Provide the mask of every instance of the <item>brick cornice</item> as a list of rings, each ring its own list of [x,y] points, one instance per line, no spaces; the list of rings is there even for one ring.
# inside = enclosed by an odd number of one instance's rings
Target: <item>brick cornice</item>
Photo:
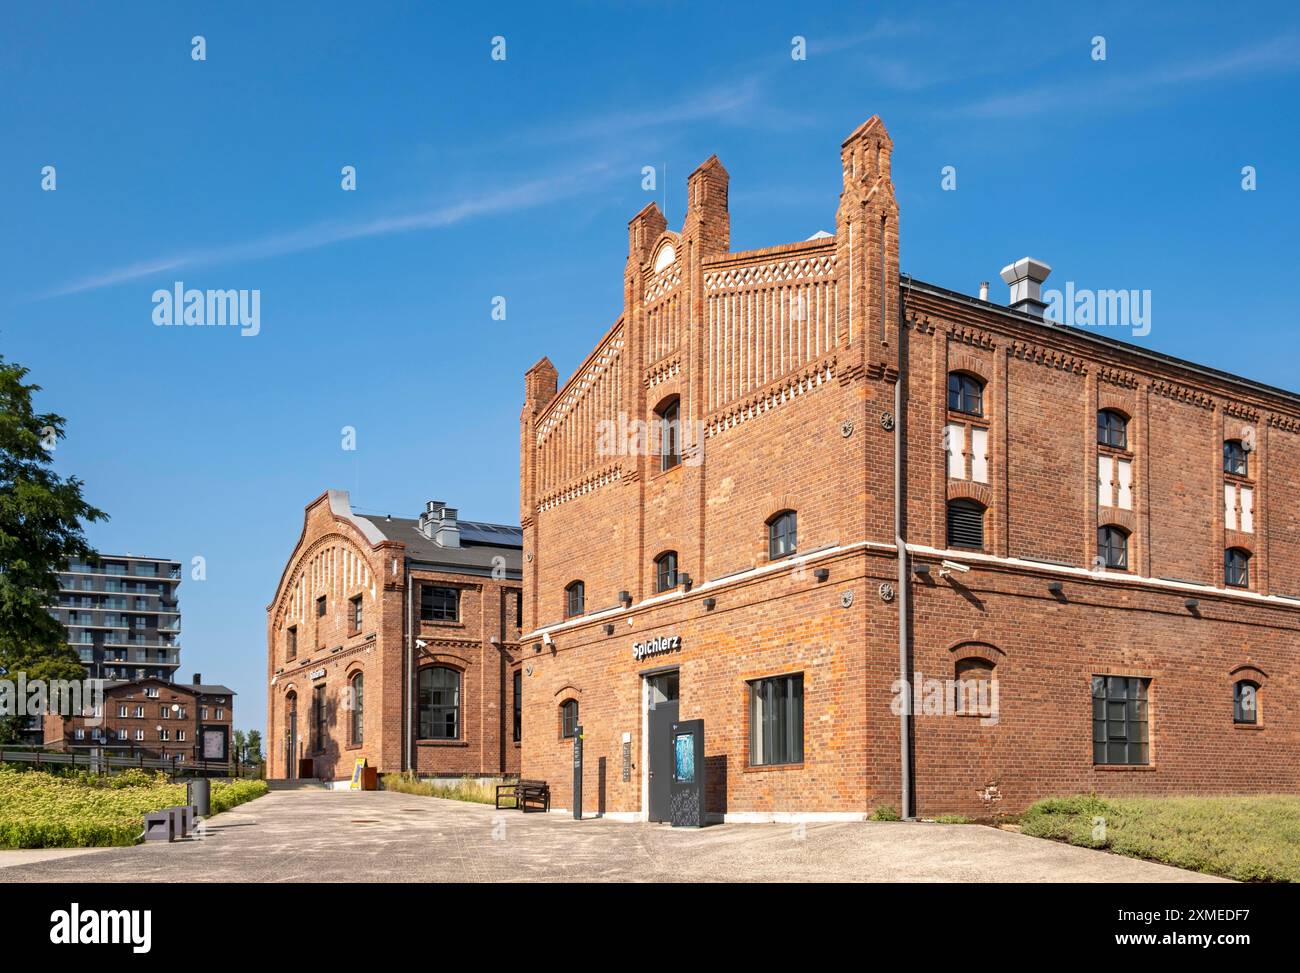
[[[1152,379],[1148,387],[1150,392],[1172,400],[1184,402],[1202,408],[1213,411],[1216,405],[1214,398],[1208,394],[1200,390],[1176,383],[1159,379]]]
[[[1059,350],[1024,341],[1014,340],[1007,347],[1007,355],[1029,362],[1032,362],[1086,376],[1088,372],[1087,363],[1082,359]]]

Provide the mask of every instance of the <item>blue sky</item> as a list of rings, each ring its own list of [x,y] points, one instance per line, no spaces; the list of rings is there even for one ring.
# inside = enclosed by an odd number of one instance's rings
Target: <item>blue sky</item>
[[[546,353],[566,377],[620,311],[627,220],[653,196],[679,226],[687,172],[716,152],[730,171],[733,249],[775,245],[834,228],[842,137],[876,113],[894,137],[903,272],[970,294],[991,279],[993,299],[1006,300],[998,268],[1028,253],[1051,263],[1054,284],[1151,290],[1153,327],[1140,344],[1282,387],[1298,388],[1296,346],[1300,17],[1289,4],[1196,4],[1037,4],[748,4],[728,10],[662,0],[653,3],[492,5],[187,3],[4,5],[0,34],[0,353],[31,368],[45,407],[69,420],[56,465],[85,479],[87,497],[113,517],[89,532],[100,550],[207,559],[207,580],[182,584],[182,671],[225,681],[238,691],[237,724],[261,728],[265,713],[265,609],[300,528],[303,506],[329,486],[348,489],[362,511],[411,515],[432,496],[459,506],[465,518],[518,521],[518,422],[524,369]],[[261,332],[154,327],[151,294],[180,280],[188,287],[261,290]],[[340,190],[342,166],[357,167],[357,191]],[[640,188],[645,165],[660,169],[656,191]],[[56,166],[57,190],[41,191],[41,169]],[[957,167],[957,190],[941,190],[942,167]],[[506,37],[506,61],[490,59],[492,36]],[[206,38],[207,61],[191,60],[192,36]],[[357,450],[341,449],[342,427],[356,427]],[[1257,191],[1240,188],[1245,165],[1258,171]],[[807,38],[807,60],[790,58],[795,35]],[[490,317],[495,296],[507,298],[506,321]],[[1106,38],[1106,61],[1091,59],[1096,35]]]

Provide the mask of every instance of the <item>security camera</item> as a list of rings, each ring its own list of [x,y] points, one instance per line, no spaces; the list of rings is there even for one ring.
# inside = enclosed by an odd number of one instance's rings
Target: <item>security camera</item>
[[[942,569],[939,573],[940,577],[948,577],[952,572],[967,573],[971,570],[969,567],[960,563],[948,560],[942,560],[941,565]]]
[[[427,642],[420,639],[416,639],[415,644],[418,649],[423,649],[427,647]]]
[[[549,647],[554,645],[553,640],[549,632],[543,632],[543,644]]]

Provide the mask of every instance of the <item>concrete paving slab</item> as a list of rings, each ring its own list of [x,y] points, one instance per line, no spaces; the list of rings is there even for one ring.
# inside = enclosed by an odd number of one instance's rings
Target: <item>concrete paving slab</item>
[[[654,882],[884,881],[892,882],[1199,882],[1223,879],[981,826],[908,823],[726,824],[695,831],[666,826],[497,810],[486,806],[390,792],[279,790],[212,819],[203,838],[101,851],[89,857],[59,856],[7,868],[4,882],[374,882],[505,882],[509,881]]]

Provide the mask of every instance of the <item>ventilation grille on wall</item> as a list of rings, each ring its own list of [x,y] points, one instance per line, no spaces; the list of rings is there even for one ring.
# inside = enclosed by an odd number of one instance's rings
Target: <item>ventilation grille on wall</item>
[[[955,500],[948,503],[947,520],[947,542],[949,547],[959,547],[979,549],[984,548],[984,510],[978,503],[968,500]]]

